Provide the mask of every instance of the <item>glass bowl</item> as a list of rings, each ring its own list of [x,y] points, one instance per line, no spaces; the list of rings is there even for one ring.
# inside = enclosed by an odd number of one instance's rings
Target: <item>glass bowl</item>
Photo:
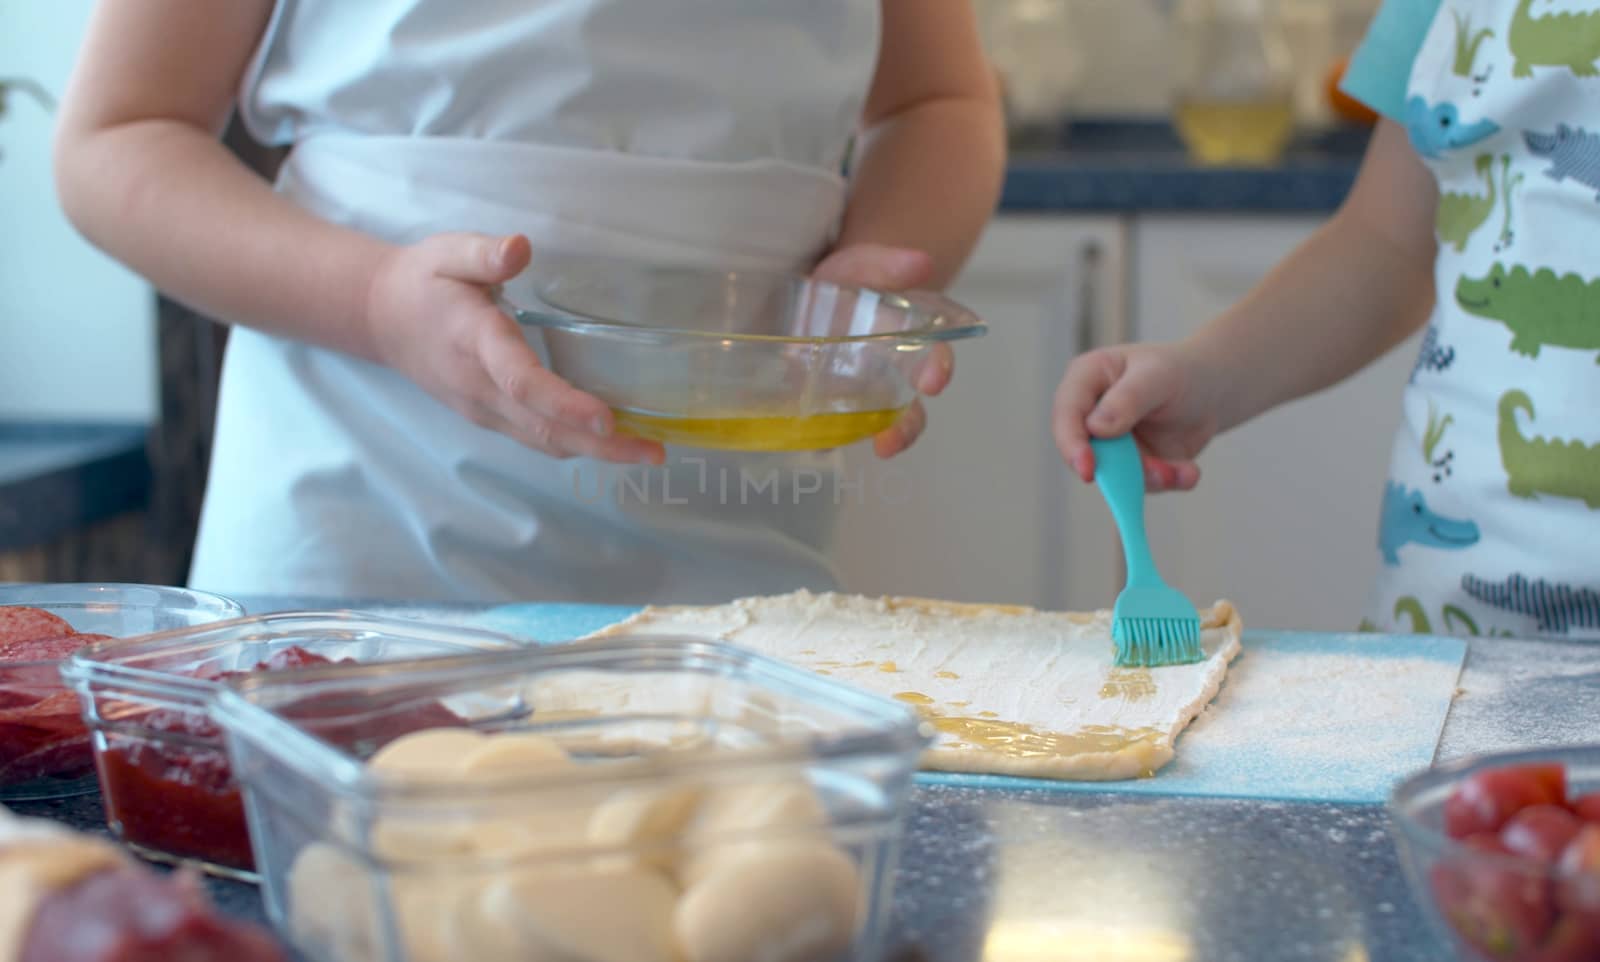
[[[0,662],[0,801],[34,800],[92,794],[97,788],[89,737],[76,701],[59,676],[63,657]],[[41,609],[66,621],[78,634],[101,635],[117,639],[240,617],[245,610],[235,602],[219,596],[179,588],[132,584],[45,584],[0,584],[0,607],[21,606]]]
[[[924,292],[898,294],[834,285],[795,274],[650,265],[604,257],[540,252],[528,269],[502,287],[501,305],[521,323],[542,332],[553,372],[612,406],[618,432],[691,447],[752,451],[821,450],[865,439],[889,427],[914,400],[921,370],[943,361],[944,343],[983,334],[986,327],[971,311],[940,295]]]
[[[124,644],[92,646],[72,656],[60,672],[75,691],[89,729],[109,826],[116,837],[148,859],[196,866],[213,875],[253,881],[255,876],[241,794],[229,764],[223,734],[206,712],[210,697],[233,677],[255,674],[291,674],[331,662],[380,663],[516,647],[520,642],[502,634],[347,612],[291,612],[258,616],[156,634]]]
[[[725,644],[688,638],[626,638],[348,670],[311,669],[295,677],[237,679],[213,701],[244,790],[267,914],[309,959],[322,962],[368,957],[404,962],[450,958],[767,959],[785,962],[870,962],[879,958],[913,771],[930,738],[912,708]],[[349,737],[355,719],[402,738],[386,743]],[[443,705],[458,718],[443,730],[417,709]]]
[[[1596,850],[1583,871],[1574,874],[1559,860],[1551,863],[1496,847],[1491,832],[1472,836],[1472,842],[1456,841],[1446,834],[1447,803],[1456,789],[1482,773],[1525,765],[1555,763],[1565,767],[1569,800],[1600,791],[1600,744],[1562,748],[1492,754],[1452,762],[1416,774],[1401,782],[1391,795],[1390,808],[1400,860],[1412,892],[1439,933],[1453,945],[1463,960],[1502,962],[1593,962],[1600,957],[1600,850]],[[1600,825],[1600,813],[1593,813],[1589,825]]]

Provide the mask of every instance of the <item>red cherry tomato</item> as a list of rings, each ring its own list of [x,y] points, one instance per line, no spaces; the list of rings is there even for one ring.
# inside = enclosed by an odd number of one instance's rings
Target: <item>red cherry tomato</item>
[[[1446,832],[1453,838],[1460,839],[1472,834],[1497,831],[1521,809],[1538,804],[1562,805],[1566,803],[1565,769],[1558,763],[1540,763],[1487,770],[1475,774],[1462,783],[1446,801],[1444,812]]]
[[[1559,862],[1558,871],[1564,874],[1573,875],[1583,874],[1600,879],[1600,826],[1592,825],[1584,825],[1567,846]]]
[[[1584,827],[1584,823],[1563,806],[1548,804],[1539,804],[1522,809],[1513,816],[1501,830],[1500,837],[1506,849],[1515,854],[1535,859],[1546,864],[1554,863]]]
[[[1583,921],[1596,938],[1600,938],[1600,826],[1586,825],[1568,845],[1556,865],[1557,901],[1565,914]]]
[[[1600,933],[1581,919],[1570,915],[1558,919],[1539,948],[1523,957],[1528,962],[1594,962],[1600,958]]]
[[[1505,844],[1500,834],[1492,832],[1485,832],[1472,835],[1461,840],[1461,844],[1477,850],[1500,855],[1510,855],[1514,854]]]
[[[1593,876],[1600,880],[1600,824],[1586,824],[1567,845],[1557,870],[1568,876]]]
[[[1573,801],[1571,808],[1579,818],[1589,822],[1600,823],[1600,792],[1594,792],[1579,797]]]
[[[1491,960],[1519,960],[1543,944],[1555,919],[1552,886],[1537,868],[1485,863],[1478,855],[1442,860],[1430,873],[1434,896],[1442,914],[1461,937]]]

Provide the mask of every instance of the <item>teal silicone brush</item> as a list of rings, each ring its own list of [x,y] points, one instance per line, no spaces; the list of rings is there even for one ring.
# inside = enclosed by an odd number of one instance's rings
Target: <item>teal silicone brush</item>
[[[1120,667],[1184,664],[1203,660],[1204,654],[1200,641],[1200,623],[1197,609],[1183,594],[1163,583],[1152,557],[1145,532],[1144,505],[1146,492],[1144,472],[1139,452],[1131,434],[1110,440],[1090,439],[1095,459],[1095,479],[1119,528],[1127,569],[1127,583],[1116,600],[1111,633],[1116,646],[1116,664]]]

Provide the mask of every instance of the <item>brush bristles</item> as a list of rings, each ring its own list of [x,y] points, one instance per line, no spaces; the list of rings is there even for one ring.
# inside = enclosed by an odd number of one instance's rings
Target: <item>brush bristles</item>
[[[1113,622],[1113,638],[1117,646],[1117,666],[1122,667],[1153,667],[1197,662],[1204,659],[1198,620],[1159,618],[1119,618]]]

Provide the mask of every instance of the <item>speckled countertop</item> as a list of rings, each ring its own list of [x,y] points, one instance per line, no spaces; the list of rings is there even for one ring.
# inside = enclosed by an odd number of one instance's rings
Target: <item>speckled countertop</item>
[[[959,962],[1447,962],[1454,956],[1428,927],[1401,874],[1385,813],[1379,806],[920,786],[914,794],[896,890],[893,929],[896,961]],[[1600,646],[1496,640],[1474,640],[1439,750],[1441,758],[1502,749],[1596,741],[1600,712]],[[15,805],[19,812],[54,816],[82,827],[104,831],[97,798]],[[253,887],[213,880],[212,892],[231,913],[259,918],[262,910]],[[252,612],[326,606],[306,599],[244,599]],[[441,619],[440,611],[363,605],[372,609]]]

